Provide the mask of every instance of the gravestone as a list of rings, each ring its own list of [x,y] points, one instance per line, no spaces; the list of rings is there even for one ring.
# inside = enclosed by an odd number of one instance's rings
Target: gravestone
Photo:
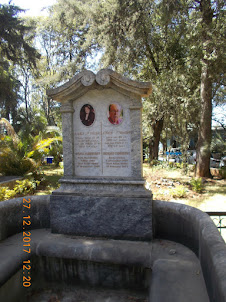
[[[95,74],[86,70],[81,72],[65,84],[57,88],[46,91],[49,97],[61,103],[63,136],[64,176],[60,181],[61,187],[52,193],[50,204],[51,226],[52,232],[82,236],[90,236],[123,239],[150,240],[152,236],[152,194],[143,187],[145,183],[142,173],[142,161],[143,157],[141,115],[142,108],[141,97],[148,96],[151,91],[151,84],[134,81],[128,79],[109,69],[104,69]]]

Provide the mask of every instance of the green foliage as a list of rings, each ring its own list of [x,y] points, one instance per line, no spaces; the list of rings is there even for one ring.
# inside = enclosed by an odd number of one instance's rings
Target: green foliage
[[[24,25],[23,20],[18,17],[18,12],[24,11],[17,6],[11,5],[4,5],[0,4],[0,26],[1,30],[0,37],[0,46],[1,44],[0,51],[2,57],[6,56],[8,60],[15,62],[20,62],[24,57],[31,63],[35,65],[35,60],[40,56],[34,48],[30,46],[29,41],[26,40],[25,35],[29,32],[30,28]]]
[[[192,188],[192,190],[198,193],[202,193],[204,189],[204,186],[202,178],[201,177],[199,178],[192,178],[190,182],[190,184]]]
[[[159,169],[174,170],[180,169],[184,170],[184,163],[182,163],[170,162],[166,161],[153,160],[149,163],[150,167],[154,167],[158,169],[159,167]]]
[[[56,166],[59,166],[60,162],[62,162],[63,147],[62,142],[63,141],[55,141],[55,142],[51,144],[49,154],[50,155],[54,157],[53,160]]]
[[[32,180],[26,179],[20,181],[16,181],[16,184],[14,188],[14,192],[17,194],[21,194],[25,195],[29,194],[33,194],[38,185],[39,185],[40,181],[36,181],[31,179]]]
[[[63,161],[59,163],[60,168],[63,169],[64,168],[64,164]]]
[[[1,59],[0,66],[0,115],[9,119],[9,114],[16,125],[16,119],[18,106],[21,99],[20,92],[21,85],[17,71],[18,68],[27,64],[32,68],[36,68],[36,60],[41,56],[32,45],[32,41],[33,37],[30,35],[31,27],[26,26],[23,19],[18,17],[18,14],[23,11],[18,7],[10,4],[6,5],[0,4],[0,55]]]
[[[211,105],[206,105],[213,89],[211,81],[217,86],[221,86],[222,76],[224,72],[223,51],[225,23],[223,19],[223,1],[171,1],[167,4],[167,1],[128,0],[122,1],[115,0],[103,1],[84,1],[69,0],[63,5],[61,0],[55,8],[55,13],[59,13],[63,20],[72,26],[77,25],[81,33],[79,49],[79,55],[82,55],[84,50],[98,48],[102,50],[101,67],[112,67],[117,71],[138,80],[148,80],[153,82],[153,93],[144,104],[144,135],[150,142],[154,141],[154,151],[159,145],[159,133],[163,128],[157,126],[160,120],[164,122],[164,129],[170,134],[174,134],[181,146],[183,153],[188,149],[191,129],[199,129],[204,131],[200,137],[212,131],[206,131],[211,121],[211,110],[207,112]],[[196,156],[198,163],[204,162],[206,166],[210,165],[208,161],[200,151],[200,156]],[[206,138],[198,144],[199,151],[203,149],[204,143],[210,145],[210,141]],[[200,96],[200,87],[205,90]],[[153,153],[152,159],[156,157],[157,152]],[[202,80],[206,74],[207,81]],[[201,119],[202,112],[205,117]]]
[[[184,168],[184,164],[183,163],[169,162],[168,165],[169,168],[174,170],[179,169],[183,169]]]
[[[15,195],[16,194],[14,190],[11,190],[7,187],[0,187],[0,201],[1,201],[13,198]]]
[[[157,166],[161,165],[161,161],[157,160],[153,160],[150,162],[150,166],[152,166],[150,167]]]
[[[178,186],[177,186],[174,188],[170,190],[170,195],[175,198],[185,198],[186,196],[186,188],[184,186],[180,185]]]
[[[48,17],[26,18],[26,21],[18,17],[19,8],[11,5],[0,5],[0,27],[2,31],[0,35],[0,53],[3,60],[0,64],[0,113],[7,118],[11,115],[15,125],[15,121],[19,121],[19,127],[30,125],[34,125],[31,133],[28,128],[24,133],[26,139],[27,152],[34,151],[32,158],[39,159],[47,150],[32,150],[33,141],[29,140],[30,134],[35,137],[41,129],[37,129],[43,122],[52,125],[60,123],[59,112],[59,106],[45,95],[46,89],[55,87],[57,83],[65,81],[86,67],[99,68],[111,68],[136,80],[149,81],[153,82],[153,94],[143,103],[144,113],[143,133],[149,145],[155,137],[155,146],[159,144],[159,138],[156,138],[156,130],[163,131],[157,124],[162,120],[164,133],[160,136],[163,143],[173,134],[180,145],[183,152],[187,150],[190,137],[199,128],[203,128],[210,120],[211,112],[207,117],[202,119],[205,123],[200,126],[200,114],[203,109],[204,100],[200,100],[200,82],[203,65],[209,65],[205,74],[210,75],[213,87],[205,87],[205,92],[213,90],[213,98],[216,103],[223,102],[224,75],[225,65],[225,16],[223,0],[191,1],[169,1],[127,0],[123,1],[115,0],[66,0],[58,0],[51,9]],[[30,67],[35,64],[36,51],[32,52],[32,40],[35,34],[42,51],[42,57],[37,63],[37,70],[33,71]],[[56,163],[60,161],[60,144],[53,151]],[[100,66],[96,67],[98,63],[97,54],[101,57]],[[20,100],[24,106],[17,108]],[[25,139],[20,137],[24,145]]]
[[[41,182],[33,179],[23,179],[25,180],[17,181],[16,180],[16,185],[15,185],[13,190],[11,190],[7,187],[0,187],[0,201],[11,199],[17,196],[23,196],[29,194],[33,194],[37,187],[40,183]]]
[[[4,175],[15,175],[22,176],[27,173],[34,171],[37,167],[38,166],[36,162],[32,159],[27,157],[26,154],[26,145],[25,145],[21,142],[17,136],[13,137],[7,136],[2,136],[0,140],[0,145],[1,149],[0,156],[0,172]]]
[[[42,139],[42,136],[38,136],[34,137],[30,136],[29,139],[21,140],[19,136],[15,132],[9,122],[4,119],[3,118],[0,122],[4,122],[5,127],[12,132],[10,132],[11,136],[1,135],[0,140],[0,145],[1,149],[0,156],[0,172],[4,175],[17,175],[22,176],[30,172],[34,172],[38,170],[40,163],[41,156],[45,153],[45,149],[50,147],[51,144],[55,142],[62,142],[62,137],[53,137]]]
[[[211,143],[211,152],[214,152],[221,153],[222,157],[224,155],[226,155],[226,142],[224,138],[225,134],[224,132],[222,136],[218,133],[217,133],[215,137],[213,139]],[[225,133],[225,130],[224,131]]]
[[[223,178],[221,179],[226,179],[226,167],[222,167],[221,169],[220,167],[220,176]]]

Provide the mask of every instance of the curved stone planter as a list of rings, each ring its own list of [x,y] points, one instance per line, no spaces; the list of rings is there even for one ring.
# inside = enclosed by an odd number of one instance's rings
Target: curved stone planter
[[[154,237],[169,239],[184,244],[193,250],[199,258],[201,265],[207,288],[210,299],[210,301],[226,301],[226,247],[225,243],[211,219],[207,214],[195,208],[181,204],[159,201],[153,201],[154,233]]]
[[[152,246],[147,242],[138,243],[138,246],[142,244],[144,248],[145,259],[151,255],[156,244],[155,240],[160,239],[169,240],[180,243],[188,247],[195,252],[200,262],[210,301],[221,302],[226,301],[226,246],[217,229],[208,215],[194,208],[180,204],[160,201],[153,201],[153,218],[154,240]],[[18,233],[22,232],[22,211],[23,197],[11,200],[5,201],[0,203],[0,237],[2,242],[1,245],[9,239],[7,250],[12,243],[12,254],[5,255],[10,259],[2,259],[4,266],[0,266],[1,285],[16,273],[21,265],[24,256],[20,256],[12,242],[21,235],[12,236]],[[46,195],[44,196],[31,196],[25,197],[31,199],[32,206],[30,212],[32,219],[31,229],[46,229],[50,228],[50,223],[49,204],[50,196]],[[36,239],[34,242],[33,250],[36,255],[41,256],[56,257],[47,242]],[[143,265],[150,268],[154,271],[161,271],[166,264],[164,256],[162,261],[157,260],[148,262],[144,261]],[[123,263],[126,251],[130,251],[128,259],[133,262],[131,248],[128,246],[127,250],[123,248],[123,257],[119,255],[118,264]],[[78,257],[87,257],[87,249],[83,247],[84,252]],[[187,266],[186,260],[181,267],[181,271]],[[90,258],[93,261],[100,261],[104,262],[106,259],[99,260]],[[52,241],[55,246],[60,245],[56,241]],[[96,257],[100,257],[97,247],[96,253]],[[64,255],[67,249],[65,244],[63,251]],[[75,253],[72,257],[77,259],[78,255]],[[175,262],[170,261],[169,267]],[[61,248],[61,253],[60,257],[62,257],[62,245]],[[61,235],[55,235],[59,237],[60,242]],[[163,300],[153,300],[154,301],[165,301]],[[137,257],[135,252],[134,259]],[[67,240],[71,240],[68,236]],[[22,248],[18,247],[19,251]]]

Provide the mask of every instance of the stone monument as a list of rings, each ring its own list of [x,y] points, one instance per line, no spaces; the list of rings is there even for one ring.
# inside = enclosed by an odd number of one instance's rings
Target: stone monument
[[[50,202],[51,228],[53,233],[67,234],[80,236],[103,237],[118,239],[148,240],[152,239],[152,194],[144,188],[144,180],[142,174],[142,157],[143,153],[142,144],[141,112],[142,108],[141,97],[148,96],[151,92],[151,84],[134,81],[128,79],[109,69],[104,69],[95,74],[86,70],[79,73],[63,86],[46,91],[49,97],[61,103],[63,136],[64,176],[60,181],[61,187],[52,193]]]

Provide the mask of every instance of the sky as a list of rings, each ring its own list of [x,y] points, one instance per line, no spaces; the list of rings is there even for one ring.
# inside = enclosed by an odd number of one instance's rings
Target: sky
[[[11,3],[12,4],[21,7],[19,8],[27,9],[26,13],[23,13],[24,16],[38,16],[42,15],[43,16],[48,14],[44,11],[41,10],[45,7],[47,7],[55,3],[56,3],[57,0],[12,0]],[[0,0],[0,4],[8,4],[9,2],[9,0]]]

